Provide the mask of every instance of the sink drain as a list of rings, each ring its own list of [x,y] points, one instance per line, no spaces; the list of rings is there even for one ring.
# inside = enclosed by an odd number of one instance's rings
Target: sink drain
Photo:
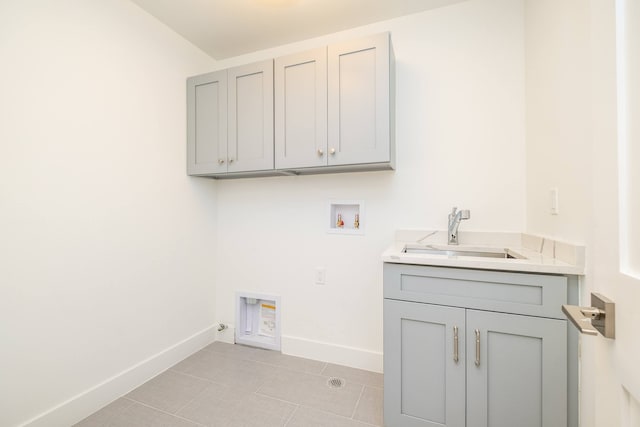
[[[327,385],[331,388],[340,388],[344,387],[345,383],[346,383],[344,379],[334,377],[327,379]]]

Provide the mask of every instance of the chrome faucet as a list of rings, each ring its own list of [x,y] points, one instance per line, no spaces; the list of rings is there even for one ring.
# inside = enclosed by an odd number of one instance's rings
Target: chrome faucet
[[[461,220],[466,220],[470,218],[470,210],[465,210],[457,211],[457,207],[453,207],[451,212],[448,216],[448,244],[453,245],[458,245],[458,228]]]

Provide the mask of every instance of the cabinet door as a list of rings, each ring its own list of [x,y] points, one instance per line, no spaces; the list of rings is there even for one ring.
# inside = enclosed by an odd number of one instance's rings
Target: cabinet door
[[[471,310],[467,310],[467,427],[565,427],[567,423],[567,386],[566,321],[551,319]],[[476,328],[479,332],[479,344],[476,348]]]
[[[238,172],[268,170],[274,168],[273,133],[273,60],[260,62],[233,68],[228,70],[229,88],[229,113],[228,172]]]
[[[302,53],[275,59],[275,169],[314,167],[327,165],[327,52],[325,47]]]
[[[187,171],[189,175],[194,175],[226,172],[227,144],[227,71],[225,70],[189,78],[187,82],[188,122],[187,149]]]
[[[441,426],[454,427],[463,427],[465,423],[465,366],[464,333],[465,309],[384,299],[384,425],[395,427]],[[458,357],[456,362],[455,355],[454,327],[458,327]]]
[[[391,61],[390,41],[388,32],[367,38],[329,46],[328,51],[328,64],[329,156],[328,161],[329,165],[342,165],[364,163],[390,162],[390,123],[391,99],[390,95]]]

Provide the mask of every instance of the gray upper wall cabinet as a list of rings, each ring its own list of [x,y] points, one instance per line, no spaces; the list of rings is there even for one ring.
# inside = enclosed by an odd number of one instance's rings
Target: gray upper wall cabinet
[[[187,146],[188,150],[187,174],[191,175],[212,176],[223,176],[230,173],[269,170],[273,170],[273,61],[269,60],[188,78],[187,85],[188,119]]]
[[[219,173],[225,173],[227,169],[227,71],[223,70],[189,78],[187,88],[188,112],[187,149],[187,174],[192,175]]]
[[[328,47],[328,103],[329,165],[341,165],[391,162],[391,168],[394,162],[394,137],[395,133],[393,124],[394,110],[394,57],[389,32]]]
[[[228,108],[228,172],[244,172],[270,170],[274,169],[273,122],[273,60],[265,61],[237,67],[228,70],[229,89]]]
[[[302,174],[393,169],[395,165],[394,119],[395,89],[394,57],[389,32],[278,58],[271,60],[189,78],[187,82],[188,94],[188,174],[216,178]]]
[[[277,169],[318,167],[327,165],[327,48],[321,48],[307,52],[276,58],[275,63],[275,164]]]

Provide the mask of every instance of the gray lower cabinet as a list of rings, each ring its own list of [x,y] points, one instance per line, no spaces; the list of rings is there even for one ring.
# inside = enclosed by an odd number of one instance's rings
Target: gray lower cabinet
[[[392,300],[384,300],[384,413],[385,425],[396,427],[443,426],[452,427],[465,425],[465,394],[464,345],[458,347],[458,363],[454,358],[454,327],[458,326],[458,338],[464,344],[464,332],[465,314],[464,309]]]
[[[446,426],[451,427],[561,427],[577,425],[577,355],[573,348],[577,346],[577,338],[568,331],[566,321],[559,312],[562,301],[573,301],[577,295],[577,280],[573,277],[391,264],[385,264],[384,335],[384,418],[386,427]],[[544,316],[525,314],[532,312],[549,312]],[[557,304],[558,315],[552,308]]]
[[[563,427],[567,425],[567,322],[560,320],[474,310],[466,310],[466,331],[467,427],[554,427]]]

